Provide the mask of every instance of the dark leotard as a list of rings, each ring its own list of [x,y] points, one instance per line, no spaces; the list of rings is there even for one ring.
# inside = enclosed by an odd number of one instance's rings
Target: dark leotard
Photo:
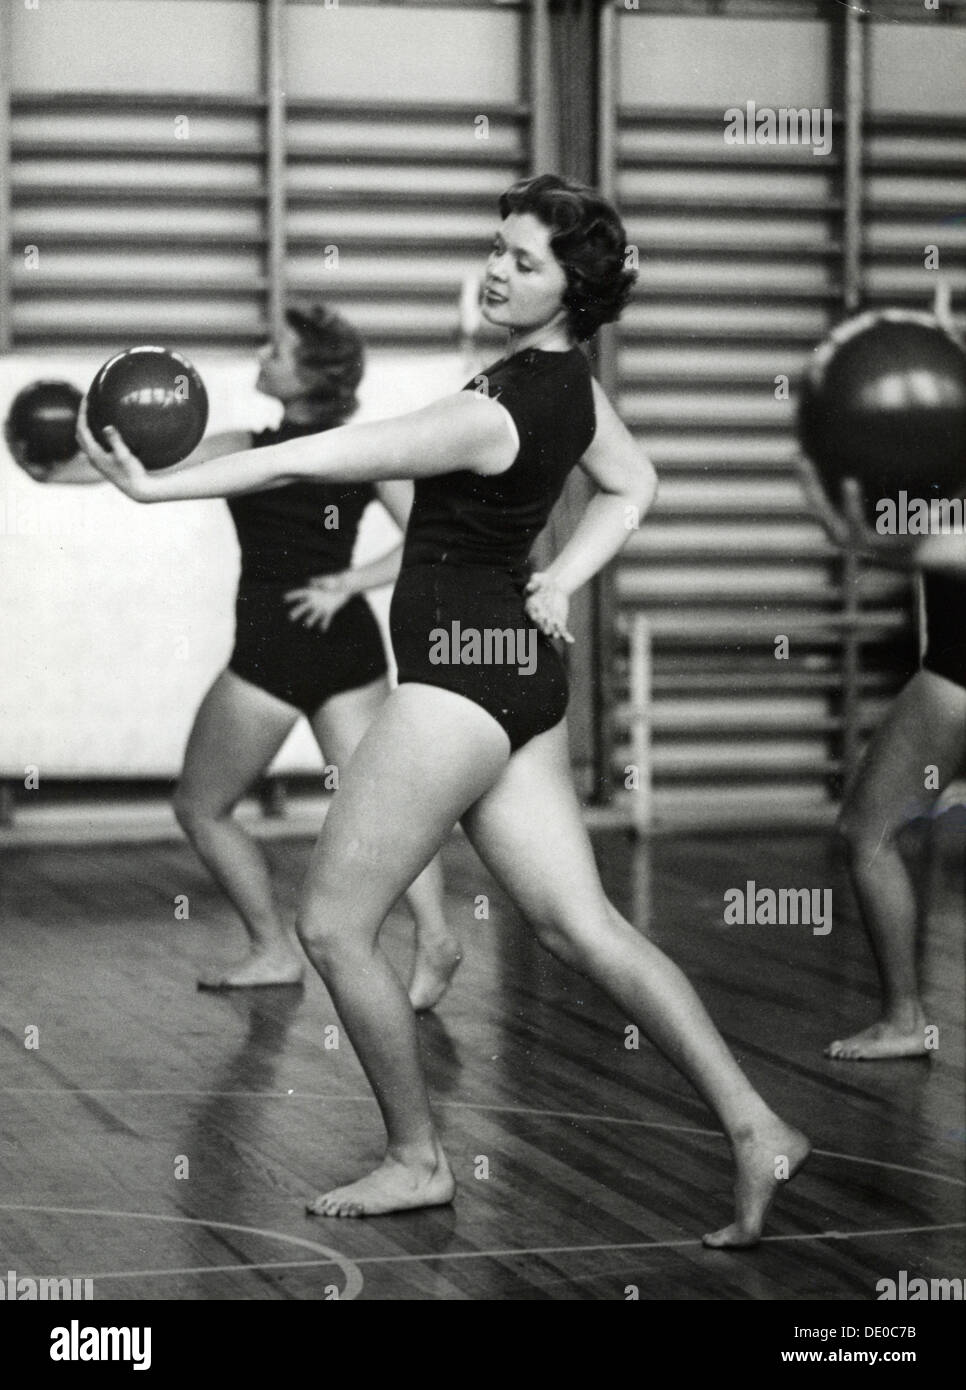
[[[339,609],[325,632],[291,619],[285,594],[317,575],[337,573],[349,568],[362,514],[375,495],[371,485],[354,486],[299,483],[227,499],[241,549],[242,565],[236,603],[236,636],[229,668],[244,679],[310,715],[333,696],[369,683],[386,674],[387,664],[383,643],[372,609],[361,595],[356,595]],[[312,427],[285,427],[253,435],[253,447],[261,447],[318,431]]]
[[[563,354],[528,348],[475,377],[464,389],[485,389],[511,414],[521,447],[511,467],[501,475],[484,476],[464,470],[417,481],[401,567],[389,615],[400,684],[414,682],[436,686],[467,698],[486,710],[506,731],[513,751],[562,720],[567,706],[567,680],[561,657],[524,612],[530,547],[545,524],[570,471],[592,442],[596,426],[590,369],[581,350],[576,347]]]
[[[923,669],[929,670],[966,689],[966,579],[949,572],[926,570],[923,574],[924,596],[926,619],[927,648],[922,661]]]

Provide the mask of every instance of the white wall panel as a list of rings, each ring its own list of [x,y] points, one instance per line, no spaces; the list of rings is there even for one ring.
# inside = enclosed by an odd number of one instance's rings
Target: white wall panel
[[[287,5],[290,96],[392,100],[403,99],[509,102],[519,99],[522,79],[521,20],[516,12],[418,7],[391,5],[356,7],[347,2],[332,8],[298,2]]]
[[[42,0],[32,9],[14,0],[4,0],[11,10],[13,66],[17,90],[55,92],[80,89],[100,89],[121,92],[161,91],[254,92],[259,83],[258,38],[261,15],[260,0],[65,0]]]

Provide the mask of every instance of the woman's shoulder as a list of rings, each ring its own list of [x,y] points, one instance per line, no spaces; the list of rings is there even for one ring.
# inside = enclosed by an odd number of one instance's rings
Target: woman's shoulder
[[[563,393],[576,394],[590,399],[592,376],[589,364],[583,352],[576,347],[566,352],[548,351],[529,349],[499,362],[476,378],[477,388],[483,381],[488,394],[498,399],[502,397],[550,401],[560,400]]]

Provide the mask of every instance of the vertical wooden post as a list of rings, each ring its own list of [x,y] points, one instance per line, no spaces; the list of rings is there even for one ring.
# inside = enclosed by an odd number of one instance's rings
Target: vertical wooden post
[[[529,32],[529,86],[528,99],[530,124],[530,174],[552,172],[556,165],[556,140],[554,136],[550,43],[550,20],[548,0],[531,0]]]
[[[619,97],[617,77],[617,20],[613,0],[600,6],[598,24],[598,58],[596,122],[597,130],[596,186],[604,197],[613,201],[616,195],[617,169],[617,132]],[[615,326],[609,325],[600,331],[598,338],[598,374],[604,390],[610,394],[617,387],[617,346]]]
[[[595,713],[597,782],[601,799],[608,802],[613,794],[612,748],[613,740],[614,671],[616,660],[616,617],[617,596],[614,565],[609,565],[593,580],[594,626],[598,659],[594,698]],[[617,131],[619,97],[617,78],[617,18],[613,0],[605,0],[598,12],[597,57],[596,162],[595,179],[598,190],[612,201],[616,192]],[[604,390],[616,406],[618,389],[617,326],[607,324],[598,334],[597,374]],[[649,817],[649,805],[644,815]]]
[[[267,316],[270,335],[277,343],[283,334],[285,323],[287,266],[286,243],[286,180],[285,27],[285,0],[265,0],[263,15],[263,66],[266,107],[265,132],[266,160]]]
[[[843,170],[843,296],[846,314],[855,313],[861,305],[863,294],[863,224],[863,155],[865,108],[865,37],[862,14],[855,6],[846,6],[844,14],[844,137]]]
[[[287,814],[287,783],[283,777],[275,776],[265,776],[260,782],[258,797],[263,817],[267,819],[284,819]]]
[[[647,835],[653,826],[653,803],[651,753],[652,740],[651,729],[652,645],[649,621],[645,615],[638,613],[634,617],[630,635],[629,692],[632,762],[637,771],[638,785],[636,790],[631,792],[631,827],[637,835]]]
[[[841,782],[843,792],[851,779],[857,765],[860,741],[860,663],[861,651],[859,626],[861,618],[860,586],[861,582],[861,561],[854,547],[850,544],[844,553],[842,567],[843,598],[842,613],[844,621],[842,657],[842,699],[843,721],[842,753],[843,771]]]
[[[11,123],[11,59],[12,23],[9,4],[0,4],[0,352],[9,351],[12,344],[11,318],[12,314],[11,279],[11,199],[10,184],[11,166],[10,145]]]
[[[863,296],[863,169],[865,102],[865,35],[861,10],[849,5],[844,12],[844,66],[843,239],[843,303],[846,314],[853,314],[860,308]],[[860,704],[861,648],[859,626],[861,615],[860,590],[862,560],[851,545],[844,554],[842,568],[843,599],[842,614],[845,621],[842,652],[843,770],[842,787],[846,787],[856,768],[860,743]]]
[[[600,192],[610,200],[614,197],[616,174],[616,137],[619,94],[617,90],[617,20],[612,0],[608,0],[599,8],[598,21],[597,130],[597,160],[596,181]]]

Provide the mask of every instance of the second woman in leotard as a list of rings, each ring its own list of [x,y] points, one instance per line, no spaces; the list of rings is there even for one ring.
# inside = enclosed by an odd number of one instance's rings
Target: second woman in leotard
[[[411,484],[386,480],[374,484],[318,486],[307,482],[228,501],[241,552],[234,650],[200,706],[188,741],[183,772],[175,796],[175,813],[194,847],[239,912],[249,938],[249,954],[240,964],[207,972],[200,981],[201,987],[222,988],[298,982],[303,972],[303,954],[282,923],[263,850],[231,814],[239,800],[265,772],[301,713],[306,717],[329,768],[340,778],[362,734],[388,694],[387,664],[381,635],[364,591],[393,580],[399,566],[399,549],[368,565],[352,568],[352,556],[363,511],[377,499],[404,530],[412,500]],[[286,333],[263,353],[256,389],[283,402],[281,426],[240,440],[237,435],[215,436],[203,443],[201,457],[213,458],[251,446],[262,448],[341,425],[355,412],[364,354],[362,341],[349,322],[320,303],[288,311]],[[415,1009],[431,1008],[439,1001],[460,959],[458,945],[444,920],[441,871],[435,860],[405,892],[417,931],[409,991]]]
[[[240,963],[205,971],[198,985],[212,989],[297,983],[303,977],[304,955],[278,910],[266,855],[232,812],[269,766],[301,714],[308,720],[326,763],[328,785],[335,787],[361,736],[389,692],[383,640],[364,592],[392,582],[399,568],[401,545],[373,563],[351,567],[362,512],[377,499],[404,530],[412,501],[412,483],[388,480],[350,485],[303,483],[230,499],[229,506],[240,548],[241,570],[235,606],[235,641],[228,665],[214,680],[194,719],[174,800],[175,814],[193,846],[239,914],[249,940],[248,954]],[[179,470],[247,448],[263,448],[342,425],[357,409],[356,392],[363,374],[364,346],[353,326],[322,303],[289,310],[283,335],[262,352],[256,390],[281,402],[285,410],[279,427],[255,435],[242,430],[209,435]],[[443,916],[442,873],[434,860],[405,893],[417,929],[408,995],[415,1009],[428,1009],[438,1003],[459,961],[459,947]],[[100,483],[101,477],[81,454],[51,480],[86,481],[82,466]]]
[[[565,717],[566,691],[560,659],[548,639],[566,635],[569,596],[613,557],[628,538],[627,515],[644,515],[656,491],[653,470],[589,371],[579,344],[620,314],[634,277],[624,268],[625,232],[615,210],[593,191],[550,175],[514,184],[500,199],[501,222],[487,266],[484,314],[508,333],[507,355],[461,392],[395,420],[347,427],[164,476],[147,474],[115,435],[110,455],[98,447],[81,421],[79,438],[106,476],[139,502],[239,493],[304,479],[357,483],[395,477],[416,478],[416,495],[391,622],[402,678],[359,745],[316,847],[299,922],[301,942],[326,982],[375,1092],[389,1134],[385,1160],[371,1175],[321,1195],[310,1209],[327,1216],[371,1215],[449,1202],[456,1186],[432,1117],[418,1053],[413,1011],[379,943],[381,921],[401,890],[438,850],[457,821],[548,950],[599,984],[689,1078],[718,1115],[732,1147],[736,1168],[734,1220],[704,1239],[717,1248],[756,1244],[774,1191],[805,1161],[809,1142],[775,1114],[749,1084],[681,971],[619,914],[604,894],[573,785]],[[525,578],[524,561],[571,468],[578,463],[597,489],[569,543],[543,573]]]

